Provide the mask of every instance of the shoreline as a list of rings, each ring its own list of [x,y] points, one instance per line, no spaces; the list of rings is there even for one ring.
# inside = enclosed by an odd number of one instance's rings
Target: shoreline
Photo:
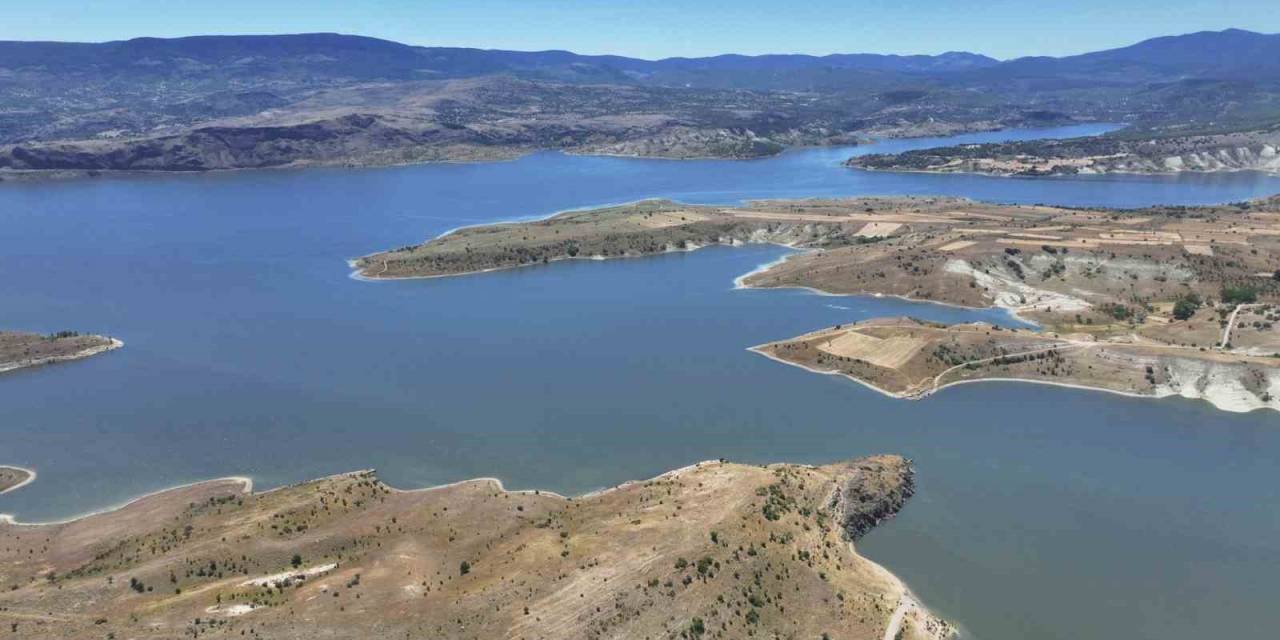
[[[1001,313],[1011,321],[1010,325],[1037,331],[1043,330],[1042,324],[1022,315],[1038,308],[1038,304],[1011,306],[998,303],[980,307],[892,294],[872,292],[838,293],[803,285],[755,286],[746,282],[750,277],[768,272],[798,255],[804,255],[813,250],[787,243],[764,240],[717,242],[704,245],[690,244],[682,248],[669,247],[660,252],[617,256],[560,256],[546,261],[463,272],[417,276],[366,277],[357,269],[348,276],[361,281],[427,279],[481,274],[549,264],[566,260],[609,260],[652,257],[673,253],[687,253],[711,246],[737,247],[752,244],[771,244],[790,251],[735,277],[732,281],[732,290],[760,289],[799,289],[818,296],[853,298],[859,297],[892,298],[915,304],[926,304],[978,312],[988,311]],[[951,386],[976,382],[1022,382],[1092,391],[1099,391],[1132,398],[1160,399],[1173,395],[1206,401],[1216,409],[1233,413],[1248,413],[1255,410],[1275,407],[1241,405],[1211,394],[1188,394],[1169,389],[1148,394],[1077,383],[1002,377],[953,381],[917,392],[903,393],[889,391],[864,380],[836,371],[822,371],[774,357],[760,350],[765,345],[757,345],[747,350],[814,373],[841,375],[881,394],[896,399],[921,399]],[[593,209],[599,207],[586,207],[557,212],[535,220],[547,220],[566,213]],[[521,224],[530,219],[471,225],[479,228],[496,224]],[[436,237],[444,237],[465,227],[459,227]],[[623,206],[645,201],[640,200],[613,206]],[[355,261],[348,261],[350,267]]]
[[[52,356],[25,361],[13,361],[5,363],[0,363],[0,374],[6,373],[32,367],[37,367],[50,364],[73,361],[90,357],[124,347],[124,342],[116,338],[105,336],[95,336],[107,339],[109,343],[87,348],[71,354]]]
[[[986,382],[1002,382],[1035,384],[1089,391],[1098,391],[1126,397],[1142,399],[1161,399],[1177,395],[1173,394],[1158,395],[1154,394],[1143,394],[1081,384],[1019,378],[1001,377],[982,378],[953,381],[915,393],[897,392],[890,391],[877,386],[870,382],[840,371],[815,369],[806,365],[786,360],[763,351],[764,344],[747,348],[746,350],[774,361],[817,374],[842,377],[895,400],[920,400],[954,386]]]
[[[1170,177],[1182,175],[1211,175],[1229,173],[1254,173],[1269,177],[1280,177],[1280,171],[1270,171],[1252,168],[1229,168],[1200,171],[1191,170],[1154,172],[1148,171],[1112,171],[1068,173],[1037,175],[1027,175],[1015,173],[1001,173],[965,170],[944,171],[924,169],[896,168],[877,168],[847,164],[842,164],[846,169],[871,172],[937,175],[954,175],[1020,179],[1064,179],[1095,176],[1104,177],[1110,175],[1133,176]]]
[[[415,493],[436,491],[473,483],[489,482],[502,492],[517,495],[540,495],[570,501],[603,495],[634,484],[656,481],[695,469],[702,465],[722,463],[717,458],[695,462],[645,479],[627,480],[609,487],[591,490],[575,496],[565,495],[551,490],[533,489],[508,489],[501,478],[490,476],[474,477],[411,489],[398,488],[377,480],[393,493]],[[209,484],[227,482],[238,482],[242,485],[239,494],[254,494],[255,482],[251,476],[233,475],[192,481],[147,492],[116,504],[60,519],[38,522],[19,521],[13,514],[0,513],[0,526],[17,526],[28,527],[65,525],[96,516],[111,513],[128,507],[140,501],[167,493]],[[256,495],[264,495],[298,485],[365,473],[376,473],[376,469],[367,468],[344,472],[339,472],[297,482],[283,484],[256,492]],[[31,472],[31,479],[10,489],[11,491],[34,480],[35,471],[12,465],[0,465]]]
[[[27,477],[19,483],[0,491],[0,496],[17,490],[35,481],[38,475],[37,472],[33,469],[10,464],[0,464],[0,468],[5,468],[17,470],[26,473]]]
[[[841,377],[854,382],[864,387],[889,398],[899,400],[914,400],[919,399],[923,396],[908,395],[890,391],[877,386],[870,382],[839,371],[815,369],[803,364],[788,361],[763,351],[764,344],[746,348],[745,350],[764,357],[768,359],[813,373],[823,375]]]
[[[658,253],[615,256],[564,256],[541,262],[456,273],[419,276],[373,277],[363,276],[358,269],[349,274],[352,279],[366,281],[428,279],[472,275],[540,266],[567,260],[593,260],[597,261],[652,257],[674,253],[687,253],[711,246],[739,247],[749,244],[771,244],[791,251],[735,277],[732,282],[732,290],[799,289],[818,296],[851,298],[864,297],[897,299],[908,303],[934,305],[970,311],[998,311],[1014,322],[1032,330],[1042,330],[1041,324],[1021,314],[1036,309],[1037,305],[1008,306],[997,304],[978,307],[892,294],[870,292],[836,293],[813,287],[798,285],[774,286],[754,286],[745,281],[752,276],[765,273],[798,255],[802,255],[812,250],[785,243],[765,241],[754,242],[748,241],[697,245],[691,244],[683,248],[670,248]],[[1156,399],[1177,396],[1206,401],[1216,409],[1233,413],[1247,413],[1269,407],[1245,407],[1223,402],[1212,394],[1195,396],[1170,391],[1147,394],[1076,383],[1003,377],[959,380],[939,385],[933,388],[911,393],[892,392],[861,379],[836,371],[823,371],[787,361],[763,352],[760,344],[746,349],[780,362],[816,373],[841,376],[888,397],[896,399],[921,399],[955,385],[983,382],[1020,382],[1107,393],[1131,398]],[[592,209],[598,207],[587,207],[558,212],[535,220],[546,220],[565,213]],[[493,224],[520,224],[528,219],[505,221]],[[454,228],[436,237],[443,237],[458,230]],[[472,226],[493,226],[484,223]],[[623,206],[639,201],[612,206]]]
[[[615,256],[592,255],[588,256],[562,256],[549,259],[545,262],[536,262],[468,271],[423,275],[389,276],[370,276],[363,274],[356,264],[359,260],[390,252],[384,250],[346,259],[347,267],[354,270],[347,275],[350,279],[363,282],[422,280],[441,278],[460,277],[540,266],[571,260],[602,261],[653,257],[677,253],[686,253],[713,246],[737,247],[748,245],[773,245],[799,251],[805,251],[791,244],[767,241],[749,241],[740,243],[728,243],[718,242],[701,245],[690,243],[685,248],[667,248],[660,252]],[[424,244],[441,239],[463,230],[478,228],[544,222],[563,215],[617,207],[631,206],[650,201],[667,201],[678,204],[689,204],[663,197],[653,197],[627,201],[585,206],[559,210],[544,216],[534,216],[463,225],[446,230],[420,244]],[[720,206],[742,205],[755,199],[740,199]],[[749,273],[739,277],[746,277]]]
[[[682,249],[678,248],[668,249],[658,253],[617,256],[609,257],[600,255],[584,256],[566,256],[549,259],[545,262],[538,262],[455,273],[412,276],[364,276],[358,268],[347,275],[349,279],[364,282],[388,282],[422,280],[456,277],[465,277],[507,271],[512,271],[570,261],[591,261],[600,262],[626,259],[647,258],[680,253],[688,253],[712,246],[732,246],[718,243],[713,245],[695,245],[691,244]],[[354,260],[348,260],[348,265],[354,268]]]
[[[916,136],[878,138],[864,144],[789,145],[772,154],[748,157],[718,156],[678,157],[582,152],[561,148],[520,147],[516,148],[492,147],[495,152],[489,157],[450,158],[386,161],[301,160],[288,164],[261,166],[219,167],[199,169],[98,169],[88,168],[11,170],[0,171],[0,184],[24,184],[105,178],[189,176],[213,175],[260,171],[300,171],[316,169],[340,169],[371,170],[436,165],[470,165],[514,162],[538,153],[556,153],[571,157],[600,158],[630,160],[693,161],[720,161],[739,162],[774,159],[789,152],[810,149],[860,148],[883,140],[914,139],[939,136],[924,135]],[[1019,128],[1014,126],[963,132],[968,133],[985,133]],[[64,141],[47,141],[55,143]]]
[[[797,252],[785,255],[776,260],[765,263],[752,270],[733,279],[733,290],[755,290],[759,291],[780,290],[801,290],[817,296],[828,297],[892,299],[915,304],[932,305],[969,311],[1003,311],[1008,318],[1024,324],[1030,328],[1039,329],[1043,326],[1032,320],[1022,317],[1018,312],[1025,309],[1035,309],[1035,304],[1024,307],[1008,307],[997,305],[979,307],[912,297],[902,295],[871,292],[845,293],[836,293],[813,287],[800,285],[770,286],[763,287],[746,284],[745,279],[753,275],[765,273],[795,256],[812,250],[778,244],[792,249]],[[752,350],[764,345],[746,348]]]
[[[441,239],[463,230],[484,227],[542,222],[547,221],[562,215],[615,207],[631,206],[650,200],[662,200],[666,198],[641,198],[627,201],[582,206],[559,210],[545,215],[537,215],[515,218],[501,218],[493,221],[462,225],[445,230],[419,244],[424,244]],[[372,277],[361,274],[355,263],[362,259],[389,252],[386,249],[346,259],[349,268],[356,269],[349,275],[352,279],[370,282],[384,280],[388,281],[437,278],[469,275],[521,268],[539,263],[456,273],[414,276]],[[561,257],[553,261],[561,261]]]
[[[514,162],[538,153],[557,153],[572,157],[592,157],[631,160],[694,161],[729,161],[734,162],[772,159],[794,150],[839,148],[844,147],[856,148],[864,145],[835,144],[831,145],[801,145],[787,146],[774,154],[746,157],[722,156],[677,157],[582,152],[559,148],[520,147],[515,149],[494,147],[496,153],[489,157],[463,158],[448,158],[379,162],[304,160],[295,163],[265,166],[220,167],[197,169],[42,169],[0,171],[0,184],[24,184],[82,179],[216,175],[258,171],[299,171],[315,169],[341,169],[370,170],[435,165],[467,165]],[[1003,129],[973,131],[973,133],[984,133]],[[933,136],[912,137],[887,139],[913,139]]]
[[[961,627],[950,619],[939,615],[923,603],[922,599],[915,593],[903,579],[882,564],[859,552],[853,542],[847,542],[849,551],[866,562],[885,579],[890,581],[901,590],[898,602],[894,609],[890,611],[890,619],[883,636],[884,640],[896,640],[897,636],[906,613],[914,608],[932,617],[945,623],[950,631],[947,635],[934,636],[938,638],[959,640],[965,637]]]
[[[362,282],[390,282],[470,276],[542,266],[570,260],[603,261],[655,257],[677,253],[687,253],[714,246],[720,246],[733,248],[750,245],[771,245],[787,249],[792,252],[762,264],[732,279],[733,290],[802,290],[823,297],[856,297],[891,298],[907,302],[934,305],[972,311],[1002,310],[1011,319],[1038,328],[1040,324],[1019,316],[1018,310],[1033,309],[1035,305],[1024,307],[1008,307],[997,305],[979,307],[893,294],[872,292],[838,293],[804,285],[758,286],[747,284],[745,280],[754,275],[764,273],[794,257],[816,250],[787,243],[768,241],[750,241],[738,243],[714,243],[703,245],[691,244],[684,248],[671,248],[655,253],[615,256],[566,256],[554,258],[547,261],[453,273],[383,277],[364,275],[355,265],[357,260],[387,252],[381,251],[347,259],[346,264],[353,270],[347,275],[350,279]],[[426,242],[438,240],[458,231],[473,228],[546,221],[561,215],[598,209],[633,205],[651,200],[664,200],[668,198],[647,198],[631,201],[587,206],[561,210],[545,216],[504,220],[460,226],[444,231]],[[745,199],[732,204],[739,204],[753,200]],[[863,197],[893,197],[889,196],[858,196]]]
[[[788,361],[761,350],[766,344],[746,348],[746,350],[774,361],[813,373],[844,378],[894,400],[922,400],[951,387],[979,383],[1013,383],[1032,384],[1094,392],[1101,392],[1128,398],[1146,400],[1161,400],[1169,398],[1181,398],[1206,402],[1217,410],[1232,413],[1245,414],[1268,409],[1266,407],[1258,407],[1242,410],[1221,404],[1208,396],[1188,396],[1173,392],[1146,394],[1084,384],[1044,380],[1004,377],[995,377],[960,380],[950,382],[916,393],[893,392],[879,387],[870,382],[840,371],[815,369],[803,364]]]
[[[879,574],[881,578],[891,583],[900,591],[896,605],[889,613],[889,618],[883,636],[884,640],[898,640],[900,630],[906,616],[912,609],[916,609],[927,618],[932,618],[942,624],[942,628],[930,634],[938,640],[959,640],[962,636],[959,627],[950,620],[939,615],[923,604],[923,600],[913,592],[903,579],[882,564],[859,552],[856,543],[847,536],[842,536],[849,552],[867,563],[873,571]],[[888,521],[893,520],[901,512],[900,508],[894,512],[878,521],[866,534],[873,533]],[[837,520],[843,520],[843,509],[838,506]],[[915,471],[913,464],[909,472],[913,483]],[[913,490],[907,500],[914,496]],[[838,489],[833,489],[833,497]],[[831,497],[826,501],[831,504]]]
[[[414,160],[383,162],[348,162],[302,161],[296,164],[261,166],[223,167],[200,169],[41,169],[0,171],[0,184],[22,184],[103,178],[120,179],[136,177],[203,176],[259,171],[299,171],[317,169],[351,169],[355,170],[396,168],[426,165],[461,165],[514,162],[538,152],[558,150],[534,148],[515,151],[510,154],[496,154],[490,158]]]
[[[513,162],[538,153],[557,153],[571,157],[592,157],[629,160],[696,161],[723,161],[738,162],[771,160],[789,153],[813,149],[864,148],[888,141],[951,137],[1013,130],[1026,131],[1042,131],[1087,124],[1105,124],[1092,121],[1072,121],[1060,125],[1031,127],[1003,125],[993,127],[969,128],[962,127],[949,134],[925,133],[918,135],[891,135],[865,136],[863,141],[853,143],[784,145],[777,153],[747,157],[715,156],[683,157],[655,156],[580,151],[558,148],[520,147],[514,148],[492,147],[493,155],[488,157],[385,161],[299,160],[289,164],[266,166],[222,167],[202,169],[42,169],[0,171],[0,184],[26,184],[84,179],[210,175],[257,171],[297,171],[315,169],[377,169],[435,165],[466,165]],[[46,143],[57,143],[66,141],[50,140]]]
[[[27,522],[17,520],[12,514],[0,513],[0,526],[28,527],[65,525],[96,516],[119,511],[143,500],[168,493],[207,484],[226,482],[240,482],[242,486],[240,493],[245,494],[252,492],[254,484],[252,478],[248,476],[227,476],[185,483],[148,492],[126,500],[115,505],[98,509],[61,519],[42,522]]]
[[[377,472],[370,468],[332,474],[255,492],[253,479],[248,476],[229,476],[186,483],[147,493],[114,506],[65,519],[47,522],[21,522],[9,515],[0,515],[0,530],[9,527],[55,527],[78,524],[95,516],[115,514],[131,506],[152,498],[168,499],[171,504],[178,496],[167,495],[184,489],[201,488],[218,491],[228,483],[239,483],[226,488],[230,496],[263,496],[278,491],[305,486],[333,479],[348,478],[362,482]],[[488,487],[506,494],[536,495],[569,502],[594,498],[653,482],[676,478],[709,466],[727,465],[763,468],[795,466],[806,467],[811,465],[780,463],[768,464],[732,463],[724,459],[707,459],[666,471],[646,479],[629,480],[601,489],[590,491],[571,497],[552,491],[528,489],[508,490],[499,477],[478,477],[412,489],[403,489],[391,486],[375,476],[371,479],[391,493],[406,494],[440,491],[472,484],[483,484],[479,488],[482,495],[490,495]],[[865,563],[877,577],[890,585],[888,595],[896,598],[895,608],[879,612],[886,617],[886,627],[895,631],[904,624],[928,621],[930,628],[929,637],[939,640],[958,637],[955,624],[931,611],[900,577],[875,560],[860,553],[854,543],[846,539],[847,549],[854,558]],[[240,586],[260,585],[284,576],[304,572],[323,573],[334,569],[339,565],[331,563],[252,578],[240,583]],[[12,468],[22,468],[11,465],[0,465]]]

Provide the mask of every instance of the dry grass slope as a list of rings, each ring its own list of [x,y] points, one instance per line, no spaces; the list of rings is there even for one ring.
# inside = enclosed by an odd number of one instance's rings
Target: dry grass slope
[[[76,332],[64,331],[48,335],[0,330],[0,373],[27,367],[78,359],[95,355],[120,347],[123,343],[108,337],[96,335],[82,335]]]
[[[909,463],[894,455],[817,467],[790,465],[754,466],[708,462],[572,500],[541,492],[507,492],[494,480],[475,480],[427,490],[400,491],[382,484],[372,472],[349,473],[263,493],[247,493],[242,480],[213,481],[157,494],[114,511],[62,524],[38,525],[0,524],[0,622],[19,637],[104,638],[242,637],[249,638],[716,638],[785,637],[880,638],[907,591],[891,574],[854,553],[850,541],[899,509],[912,491]],[[937,638],[950,634],[947,624],[913,607],[900,628],[904,638]]]

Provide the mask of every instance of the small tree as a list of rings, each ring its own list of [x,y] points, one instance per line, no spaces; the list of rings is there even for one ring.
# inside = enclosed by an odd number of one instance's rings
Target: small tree
[[[1175,303],[1173,309],[1173,317],[1178,320],[1186,320],[1192,317],[1199,308],[1201,303],[1199,297],[1194,294],[1190,294],[1180,298]]]
[[[302,557],[298,554],[295,553],[292,557],[291,561],[291,565],[295,568],[301,567],[302,561]]]
[[[460,564],[460,575],[466,575],[471,571],[471,566],[468,561],[463,560]]]
[[[715,561],[709,556],[708,557],[704,557],[697,562],[696,569],[700,576],[706,576],[710,571]]]

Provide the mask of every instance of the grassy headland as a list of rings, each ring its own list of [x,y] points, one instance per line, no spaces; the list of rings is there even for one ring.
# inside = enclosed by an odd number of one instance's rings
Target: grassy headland
[[[784,464],[761,467],[711,461],[573,499],[536,491],[507,492],[497,481],[483,479],[416,491],[396,491],[369,472],[350,473],[256,494],[241,480],[213,481],[155,494],[113,511],[54,525],[0,524],[0,623],[22,637],[102,638],[115,637],[400,638],[730,637],[943,638],[951,627],[918,606],[900,580],[856,553],[851,542],[900,509],[912,492],[912,470],[900,456],[880,456],[818,467]]]
[[[50,334],[41,334],[26,332],[0,331],[0,373],[27,367],[84,358],[117,348],[124,344],[120,341],[106,336],[82,334],[72,331],[62,331]]]

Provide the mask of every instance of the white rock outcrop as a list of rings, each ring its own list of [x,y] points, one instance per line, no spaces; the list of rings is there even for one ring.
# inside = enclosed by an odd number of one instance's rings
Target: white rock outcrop
[[[1272,369],[1265,370],[1224,363],[1183,358],[1169,358],[1164,363],[1166,381],[1155,388],[1155,396],[1163,397],[1176,395],[1192,399],[1203,399],[1221,410],[1241,413],[1261,409],[1270,409],[1280,411],[1280,370]],[[1245,383],[1251,377],[1256,378],[1253,390]]]

